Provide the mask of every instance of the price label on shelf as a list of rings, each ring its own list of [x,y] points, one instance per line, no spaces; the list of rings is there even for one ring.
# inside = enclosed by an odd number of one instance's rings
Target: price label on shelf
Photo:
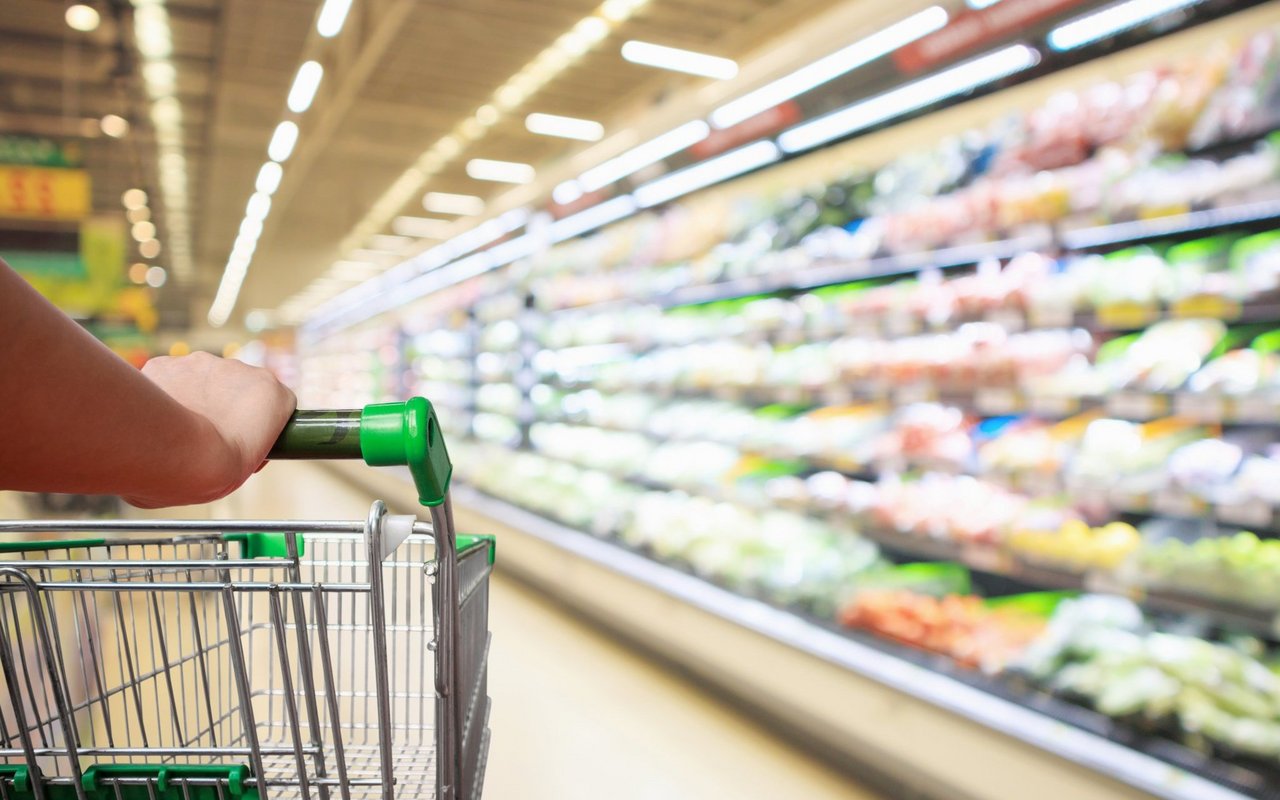
[[[841,385],[826,386],[821,395],[822,400],[824,404],[834,406],[843,406],[853,404],[855,400],[853,392],[849,387]]]
[[[784,404],[799,404],[805,401],[806,392],[802,387],[793,385],[779,387],[777,391],[778,401]]]
[[[1242,313],[1240,302],[1222,296],[1209,294],[1200,294],[1175,302],[1171,309],[1174,316],[1185,318],[1212,318],[1230,321],[1239,319]]]
[[[1255,393],[1236,398],[1234,404],[1234,417],[1237,421],[1257,423],[1271,423],[1280,422],[1280,404],[1274,396],[1259,393]]]
[[[1078,398],[1058,395],[1031,395],[1028,399],[1028,406],[1033,413],[1051,417],[1068,417],[1080,411],[1080,402]]]
[[[1186,517],[1198,517],[1204,515],[1207,509],[1207,505],[1204,500],[1193,496],[1183,491],[1163,489],[1156,492],[1152,499],[1152,506],[1157,513],[1171,516]]]
[[[1113,489],[1107,492],[1107,499],[1106,503],[1115,508],[1129,511],[1144,512],[1150,510],[1152,506],[1152,497],[1147,493]]]
[[[1023,313],[1013,309],[1004,308],[991,311],[987,315],[987,321],[999,325],[1010,332],[1018,332],[1025,329],[1027,321]]]
[[[1239,502],[1219,504],[1215,508],[1215,514],[1217,518],[1225,523],[1253,528],[1268,528],[1272,526],[1275,516],[1275,510],[1269,503],[1255,498]]]
[[[1108,572],[1094,571],[1085,574],[1083,585],[1084,590],[1091,593],[1116,595],[1126,597],[1137,602],[1143,601],[1146,596],[1145,588],[1140,585],[1127,583],[1118,579]]]
[[[960,558],[966,564],[975,569],[1001,574],[1005,574],[1011,572],[1014,566],[1012,557],[1006,552],[994,546],[974,544],[966,544],[961,547]]]
[[[985,414],[999,415],[1015,413],[1022,407],[1022,398],[1015,390],[1005,387],[991,387],[979,389],[975,392],[974,399],[975,405],[979,411]]]
[[[1025,493],[1037,497],[1053,496],[1061,491],[1061,487],[1057,478],[1056,474],[1037,471],[1030,471],[1021,474],[1019,480],[1019,487]]]
[[[885,329],[892,336],[906,336],[916,334],[921,330],[921,320],[910,312],[897,311],[885,316]]]
[[[1168,414],[1169,408],[1168,398],[1162,395],[1139,392],[1119,392],[1108,396],[1106,404],[1108,413],[1121,418],[1136,420],[1147,420]]]
[[[1220,423],[1227,417],[1225,399],[1218,395],[1199,393],[1180,393],[1174,397],[1174,409],[1177,414],[1198,421]]]
[[[1074,313],[1072,307],[1062,306],[1049,306],[1029,309],[1028,320],[1031,326],[1038,328],[1065,328],[1072,327],[1074,323]]]
[[[1153,304],[1129,302],[1121,302],[1102,305],[1097,310],[1097,319],[1102,326],[1109,328],[1127,329],[1144,327],[1156,321],[1160,315],[1159,308]]]
[[[930,402],[936,399],[936,394],[933,387],[929,383],[919,382],[898,388],[894,395],[895,404],[902,405],[924,402]]]

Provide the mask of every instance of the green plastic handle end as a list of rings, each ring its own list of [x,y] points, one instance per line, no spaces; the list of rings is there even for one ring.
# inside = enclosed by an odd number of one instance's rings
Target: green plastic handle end
[[[360,449],[365,462],[371,466],[407,466],[413,478],[422,504],[429,507],[443,504],[450,484],[452,467],[432,404],[421,396],[401,402],[368,405],[362,411],[360,429]]]

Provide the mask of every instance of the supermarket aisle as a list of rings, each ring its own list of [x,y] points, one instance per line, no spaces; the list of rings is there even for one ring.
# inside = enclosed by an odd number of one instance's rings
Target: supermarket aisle
[[[524,587],[498,576],[493,583],[491,627],[494,635],[490,672],[493,742],[486,782],[486,798],[534,800],[700,800],[720,797],[855,800],[874,797],[840,775],[780,742],[746,719],[628,649],[564,613]],[[208,509],[187,509],[182,515],[228,517],[363,518],[371,499],[321,468],[303,463],[278,463],[263,471],[238,493]]]

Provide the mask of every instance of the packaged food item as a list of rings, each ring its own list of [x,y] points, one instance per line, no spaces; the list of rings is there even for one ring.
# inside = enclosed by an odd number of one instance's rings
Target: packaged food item
[[[1045,619],[1014,604],[988,605],[979,597],[953,595],[939,598],[902,589],[869,589],[855,593],[851,602],[842,609],[839,616],[841,624],[870,631],[912,646],[946,655],[965,666],[997,673],[1010,661],[1020,656],[1022,652],[1045,628]]]

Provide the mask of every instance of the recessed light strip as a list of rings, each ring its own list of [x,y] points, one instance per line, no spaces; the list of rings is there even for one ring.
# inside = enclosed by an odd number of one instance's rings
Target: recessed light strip
[[[168,13],[162,0],[132,0],[135,42],[141,59],[141,72],[145,89],[152,104],[150,114],[156,135],[159,177],[170,266],[178,279],[188,279],[192,276],[193,263],[190,250],[191,238],[188,193],[188,179],[183,136],[183,111],[176,90],[176,71],[172,63],[173,45]],[[148,251],[159,254],[159,242]]]
[[[685,149],[705,139],[711,133],[708,124],[700,119],[684,124],[599,165],[584,172],[578,177],[578,182],[585,191],[590,192],[602,188]]]
[[[1203,0],[1129,0],[1081,16],[1055,28],[1048,35],[1047,42],[1052,49],[1059,51],[1075,49],[1134,28],[1168,13],[1203,2]]]
[[[422,188],[430,178],[459,156],[465,147],[481,139],[495,122],[518,108],[553,79],[605,39],[617,27],[631,17],[650,0],[607,0],[591,14],[584,17],[493,91],[491,101],[461,122],[449,133],[421,154],[416,163],[402,174],[375,203],[343,241],[340,250],[346,252],[360,247],[368,237],[380,232]]]
[[[1014,45],[987,54],[920,80],[915,81],[868,99],[857,102],[843,109],[787,130],[778,137],[778,143],[784,152],[791,153],[806,150],[957,95],[1035,66],[1039,61],[1039,52],[1025,45]]]
[[[714,110],[708,118],[715,128],[725,128],[743,121],[886,55],[907,44],[945,26],[949,18],[947,11],[939,6],[933,6],[858,41],[785,76],[777,79]]]
[[[638,207],[646,208],[662,203],[775,162],[782,156],[779,148],[772,141],[764,140],[743,147],[667,175],[639,187],[633,192]]]
[[[730,59],[688,50],[635,40],[631,40],[622,45],[621,54],[624,59],[633,63],[715,79],[724,80],[732,78],[738,73],[737,63]]]
[[[535,134],[592,142],[600,140],[604,133],[604,126],[596,121],[543,113],[532,113],[525,118],[526,129]]]

